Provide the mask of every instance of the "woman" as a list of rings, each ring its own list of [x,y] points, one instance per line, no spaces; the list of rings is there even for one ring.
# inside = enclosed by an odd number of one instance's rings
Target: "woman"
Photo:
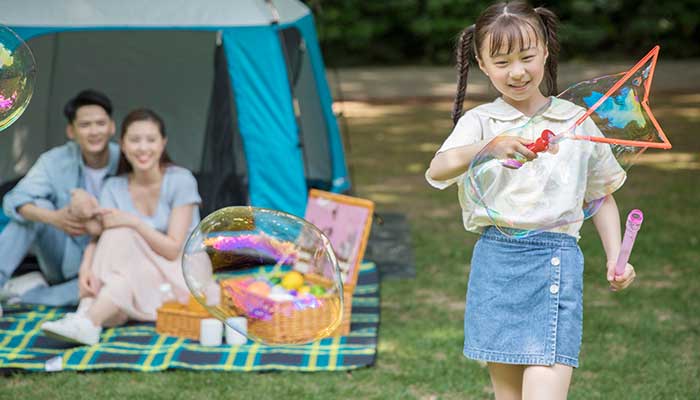
[[[201,201],[194,176],[186,169],[173,165],[165,149],[167,141],[163,120],[152,110],[139,109],[129,113],[123,121],[120,142],[122,152],[117,176],[108,179],[101,193],[99,212],[103,230],[98,240],[93,240],[85,251],[79,274],[79,282],[81,301],[77,313],[70,313],[60,320],[43,323],[42,330],[50,335],[64,340],[90,345],[98,343],[102,327],[120,325],[131,319],[145,321],[155,321],[157,309],[168,295],[186,302],[189,293],[181,273],[180,259],[186,238],[199,221],[198,205]]]

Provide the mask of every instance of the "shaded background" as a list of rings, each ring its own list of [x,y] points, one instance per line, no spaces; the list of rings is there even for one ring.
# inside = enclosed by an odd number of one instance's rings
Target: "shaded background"
[[[376,1],[354,0],[303,0],[314,12],[326,63],[330,66],[389,65],[421,64],[434,65],[450,64],[453,59],[452,52],[458,33],[465,27],[473,23],[481,11],[494,2],[485,0],[394,0]],[[618,60],[638,55],[640,45],[660,44],[665,58],[700,57],[700,0],[659,1],[650,0],[552,0],[545,2],[530,2],[535,6],[545,6],[558,15],[561,21],[559,36],[562,50],[560,59]]]

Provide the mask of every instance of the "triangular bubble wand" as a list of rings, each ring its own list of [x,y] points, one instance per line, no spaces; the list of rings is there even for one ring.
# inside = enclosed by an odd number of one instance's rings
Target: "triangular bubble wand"
[[[632,152],[638,154],[649,148],[670,149],[672,146],[652,112],[649,103],[649,94],[660,47],[657,45],[634,66],[626,72],[597,78],[572,85],[556,97],[584,107],[586,111],[570,128],[563,132],[555,133],[550,130],[543,130],[539,138],[525,147],[536,153],[549,150],[551,144],[555,144],[565,139],[585,140],[619,146],[619,150],[615,151],[616,155]],[[594,136],[575,133],[575,128],[579,126],[590,116],[604,135]],[[510,159],[503,162],[504,167],[519,168],[525,160]],[[604,94],[598,88],[604,88],[612,84]]]

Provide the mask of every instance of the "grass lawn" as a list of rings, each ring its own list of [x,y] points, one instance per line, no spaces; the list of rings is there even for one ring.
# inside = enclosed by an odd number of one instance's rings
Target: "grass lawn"
[[[377,364],[370,368],[338,373],[219,373],[174,371],[154,374],[121,372],[90,373],[20,374],[0,378],[0,399],[160,398],[167,399],[209,398],[220,399],[328,399],[333,398],[382,399],[485,399],[493,397],[485,367],[462,357],[464,302],[471,249],[477,237],[462,229],[455,189],[442,192],[430,189],[422,176],[433,154],[450,129],[450,102],[423,104],[381,105],[348,102],[341,106],[351,130],[349,156],[357,195],[375,200],[379,211],[399,211],[409,215],[417,265],[416,280],[385,280],[381,286],[381,318]],[[698,206],[700,202],[700,141],[696,139],[700,126],[700,95],[665,94],[654,97],[653,110],[675,146],[670,152],[649,152],[630,172],[628,181],[616,197],[624,216],[631,208],[642,208],[646,218],[631,258],[638,272],[638,281],[627,292],[610,293],[605,280],[603,251],[591,223],[585,223],[580,243],[585,255],[585,324],[580,368],[574,372],[570,399],[696,399],[700,393],[700,280],[696,275],[700,263]]]

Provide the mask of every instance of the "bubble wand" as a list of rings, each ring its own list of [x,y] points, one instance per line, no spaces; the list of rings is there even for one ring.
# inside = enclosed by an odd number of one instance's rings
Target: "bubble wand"
[[[575,84],[557,96],[557,97],[585,107],[587,111],[569,128],[562,132],[555,133],[550,130],[544,130],[536,141],[525,146],[531,151],[537,153],[549,150],[550,144],[556,144],[565,139],[583,140],[635,148],[642,151],[648,148],[670,149],[671,145],[653,114],[649,105],[649,95],[657,58],[660,47],[656,46],[629,70],[623,73],[593,79]],[[603,129],[604,136],[576,135],[574,130],[592,115],[612,126],[610,130]],[[640,130],[650,125],[655,129],[653,134],[643,131],[635,132],[637,137],[626,138],[620,134],[626,132],[630,121],[635,122]],[[518,169],[528,160],[516,153],[516,159],[503,160],[501,165],[513,169]],[[604,93],[594,92],[587,96],[581,96],[581,90],[609,83],[613,85]],[[544,106],[536,115],[541,114],[548,106]],[[624,109],[631,106],[631,110]]]
[[[635,209],[628,214],[626,224],[626,228],[617,262],[615,268],[615,275],[618,276],[623,275],[633,246],[638,232],[643,221],[643,214],[641,210]]]

